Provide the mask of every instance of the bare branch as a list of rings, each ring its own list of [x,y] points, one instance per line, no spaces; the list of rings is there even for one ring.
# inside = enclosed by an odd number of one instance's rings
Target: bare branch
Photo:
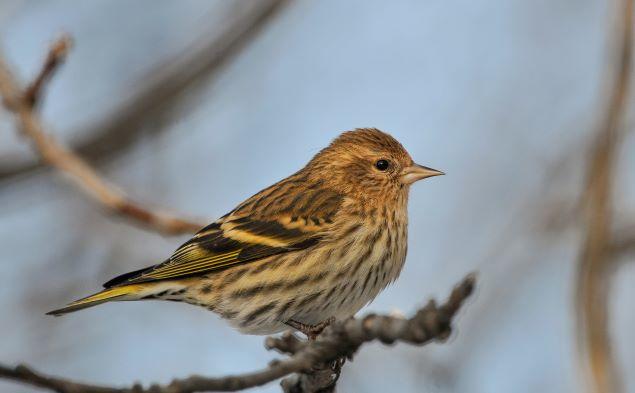
[[[98,163],[115,158],[134,146],[136,142],[149,133],[160,133],[179,105],[190,91],[201,85],[201,80],[215,74],[243,48],[288,4],[288,0],[261,0],[256,2],[236,2],[233,11],[228,17],[227,23],[211,26],[210,30],[205,31],[183,50],[152,68],[143,76],[139,78],[141,84],[128,97],[123,99],[118,107],[93,124],[72,133],[88,137],[72,145],[72,150],[92,163]],[[43,163],[35,162],[9,162],[0,167],[0,181],[10,179],[41,169]]]
[[[64,35],[54,42],[50,49],[47,57],[40,72],[25,92],[24,97],[25,102],[32,107],[36,107],[41,100],[43,90],[50,79],[58,67],[58,66],[62,64],[66,58],[66,56],[72,45],[72,38],[68,35]]]
[[[269,350],[273,349],[283,354],[288,354],[292,355],[298,352],[303,349],[307,342],[300,339],[289,330],[278,337],[274,336],[267,337],[265,341],[265,347]]]
[[[124,392],[126,391],[114,388],[103,387],[65,380],[61,378],[46,376],[32,370],[28,366],[20,365],[12,368],[0,365],[0,378],[22,382],[34,386],[50,390],[55,392],[66,393],[74,392],[75,393],[87,392],[94,393],[107,393]]]
[[[635,253],[635,225],[629,228],[625,228],[617,232],[613,240],[612,245],[612,253],[615,258],[619,258],[627,254],[631,253]]]
[[[31,90],[32,98],[28,100],[28,96],[23,93],[1,55],[0,58],[0,93],[3,97],[5,106],[15,115],[18,127],[23,135],[30,139],[36,149],[46,163],[69,175],[84,192],[107,209],[121,216],[126,217],[151,229],[167,234],[178,234],[195,232],[205,224],[183,219],[169,213],[147,209],[142,205],[131,200],[121,191],[100,177],[95,170],[79,157],[59,143],[51,136],[45,133],[40,118],[33,108],[32,103],[36,102],[43,85],[46,76],[42,77],[42,81],[33,84]],[[51,49],[48,59],[55,58],[60,59],[60,46],[58,41]],[[44,74],[49,75],[53,71],[44,71],[40,75]],[[45,70],[53,68],[45,66]],[[63,49],[67,47],[62,45]]]
[[[41,374],[25,366],[11,368],[0,365],[0,377],[62,393],[186,393],[209,391],[236,391],[265,384],[293,373],[299,374],[284,381],[283,388],[288,392],[306,392],[329,391],[329,384],[333,385],[339,374],[344,358],[351,358],[363,344],[377,340],[385,344],[400,342],[416,345],[424,345],[434,340],[443,341],[448,338],[452,330],[451,324],[456,314],[473,291],[475,283],[475,275],[471,274],[455,287],[446,303],[438,307],[432,300],[409,319],[371,314],[361,319],[351,319],[333,322],[315,341],[300,341],[289,333],[279,338],[266,338],[266,345],[292,355],[286,359],[273,362],[265,369],[247,374],[217,378],[209,378],[198,376],[173,380],[169,385],[153,385],[147,388],[137,385],[129,387],[119,388],[91,385]],[[321,386],[315,384],[327,384]]]
[[[617,27],[616,45],[617,53],[616,63],[617,67],[612,84],[610,101],[605,118],[597,134],[597,138],[592,150],[587,175],[586,189],[584,193],[586,234],[580,259],[577,286],[578,338],[589,367],[590,377],[589,385],[597,392],[619,392],[621,388],[612,354],[608,329],[608,316],[609,270],[607,265],[610,260],[612,243],[611,234],[611,221],[612,181],[617,152],[622,133],[620,127],[624,115],[631,74],[631,66],[633,11],[633,0],[623,0],[622,18]]]

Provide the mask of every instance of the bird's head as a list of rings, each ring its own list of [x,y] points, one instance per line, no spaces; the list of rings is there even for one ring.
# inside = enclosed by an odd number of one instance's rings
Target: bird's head
[[[305,169],[325,181],[332,187],[345,194],[381,199],[388,198],[408,190],[410,185],[419,180],[434,176],[443,175],[443,172],[414,163],[411,157],[401,144],[391,136],[374,128],[365,128],[343,133],[311,160]]]

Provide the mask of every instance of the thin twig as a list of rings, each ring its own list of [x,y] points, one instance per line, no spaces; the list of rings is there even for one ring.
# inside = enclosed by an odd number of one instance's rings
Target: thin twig
[[[596,392],[618,392],[622,390],[612,353],[608,328],[609,261],[612,247],[611,226],[612,181],[617,153],[622,134],[620,126],[624,116],[631,74],[631,66],[633,10],[632,0],[623,0],[622,18],[617,27],[616,45],[617,53],[616,63],[617,67],[612,85],[612,91],[606,116],[599,131],[591,154],[587,177],[586,190],[584,194],[586,233],[579,265],[577,294],[578,328],[578,337],[591,377],[588,385]]]
[[[279,339],[267,338],[267,345],[292,354],[289,358],[272,362],[266,369],[246,374],[216,378],[193,376],[183,379],[176,379],[167,385],[153,385],[147,388],[137,385],[119,388],[86,384],[56,377],[46,376],[25,366],[13,368],[0,365],[0,377],[63,393],[188,393],[208,391],[236,391],[265,384],[293,373],[300,373],[297,377],[287,383],[286,391],[301,392],[325,391],[324,386],[306,385],[319,380],[313,377],[315,367],[337,361],[343,358],[351,358],[363,344],[374,341],[379,341],[385,344],[400,342],[416,345],[423,345],[435,340],[444,342],[452,332],[451,322],[472,292],[475,284],[475,276],[471,274],[455,287],[445,304],[438,306],[432,300],[409,319],[390,316],[370,315],[360,319],[351,318],[347,320],[334,322],[314,341],[298,343],[296,339],[290,339],[291,335],[283,336]],[[339,374],[339,369],[332,371]],[[296,382],[294,387],[288,385]]]
[[[194,232],[201,228],[204,224],[180,218],[172,214],[160,211],[154,211],[146,208],[141,204],[134,202],[114,186],[103,179],[92,167],[45,132],[40,119],[32,105],[32,101],[28,100],[0,54],[0,93],[3,97],[6,108],[15,115],[18,127],[23,135],[30,139],[37,151],[46,163],[69,175],[84,192],[109,210],[143,225],[148,228],[167,234],[180,234]],[[34,82],[33,97],[36,103],[39,92],[44,86]],[[60,48],[55,44],[51,51],[55,53],[48,57],[55,57]],[[51,75],[49,71],[44,73]]]
[[[307,342],[300,339],[291,331],[287,331],[278,337],[274,336],[267,337],[265,341],[265,347],[269,350],[275,350],[282,354],[287,354],[292,355],[298,352],[303,349]]]
[[[50,49],[47,57],[40,72],[33,82],[29,85],[24,94],[24,101],[32,107],[36,107],[41,100],[44,88],[58,67],[58,66],[62,64],[66,58],[66,56],[72,45],[72,40],[70,36],[65,34],[53,43]]]

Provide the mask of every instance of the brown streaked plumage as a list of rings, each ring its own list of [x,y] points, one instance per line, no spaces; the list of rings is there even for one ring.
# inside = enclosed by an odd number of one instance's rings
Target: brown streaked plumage
[[[398,277],[406,257],[407,241],[407,204],[409,185],[418,180],[443,173],[415,164],[402,145],[389,135],[375,129],[356,129],[342,134],[318,154],[300,171],[252,196],[226,215],[200,231],[163,263],[120,276],[106,283],[103,291],[48,314],[60,315],[109,301],[155,299],[179,301],[202,306],[217,313],[243,332],[255,334],[268,334],[282,330],[290,323],[316,325],[330,318],[348,318],[375,298],[379,292]]]

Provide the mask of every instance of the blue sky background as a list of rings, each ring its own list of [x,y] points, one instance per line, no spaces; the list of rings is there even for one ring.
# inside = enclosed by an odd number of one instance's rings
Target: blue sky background
[[[616,19],[616,7],[592,0],[352,1],[292,1],[254,40],[190,97],[161,133],[142,138],[130,152],[98,168],[135,198],[214,220],[248,196],[295,171],[340,132],[362,126],[378,127],[397,137],[419,163],[444,170],[449,175],[417,184],[411,192],[409,257],[401,278],[362,312],[413,311],[431,297],[441,298],[469,271],[479,271],[479,292],[458,318],[455,333],[449,343],[423,347],[368,345],[346,366],[339,386],[342,392],[431,392],[577,392],[583,388],[574,333],[573,293],[580,234],[575,228],[548,226],[552,218],[570,207],[581,189],[587,142],[602,114],[610,27]],[[46,372],[104,384],[164,382],[194,373],[215,376],[258,369],[277,355],[264,350],[261,337],[242,336],[206,310],[170,302],[111,303],[63,318],[46,317],[44,312],[93,291],[112,276],[159,262],[185,238],[165,238],[109,216],[69,186],[61,175],[45,172],[0,184],[0,262],[1,362],[27,362]],[[106,118],[152,68],[225,20],[237,3],[222,1],[105,1],[77,2],[4,0],[0,6],[0,48],[24,80],[37,72],[48,44],[61,31],[72,33],[76,45],[50,86],[42,111],[47,124],[62,141],[79,140],[89,125]],[[635,368],[633,308],[635,265],[625,263],[616,276],[612,293],[611,326],[621,370]],[[631,135],[623,147],[615,209],[620,217],[635,217],[634,141]],[[32,152],[17,136],[5,112],[0,112],[0,163],[34,159]],[[29,392],[34,390],[0,381],[0,391]],[[635,392],[635,376],[623,373],[628,391]],[[276,382],[257,391],[279,392]]]

